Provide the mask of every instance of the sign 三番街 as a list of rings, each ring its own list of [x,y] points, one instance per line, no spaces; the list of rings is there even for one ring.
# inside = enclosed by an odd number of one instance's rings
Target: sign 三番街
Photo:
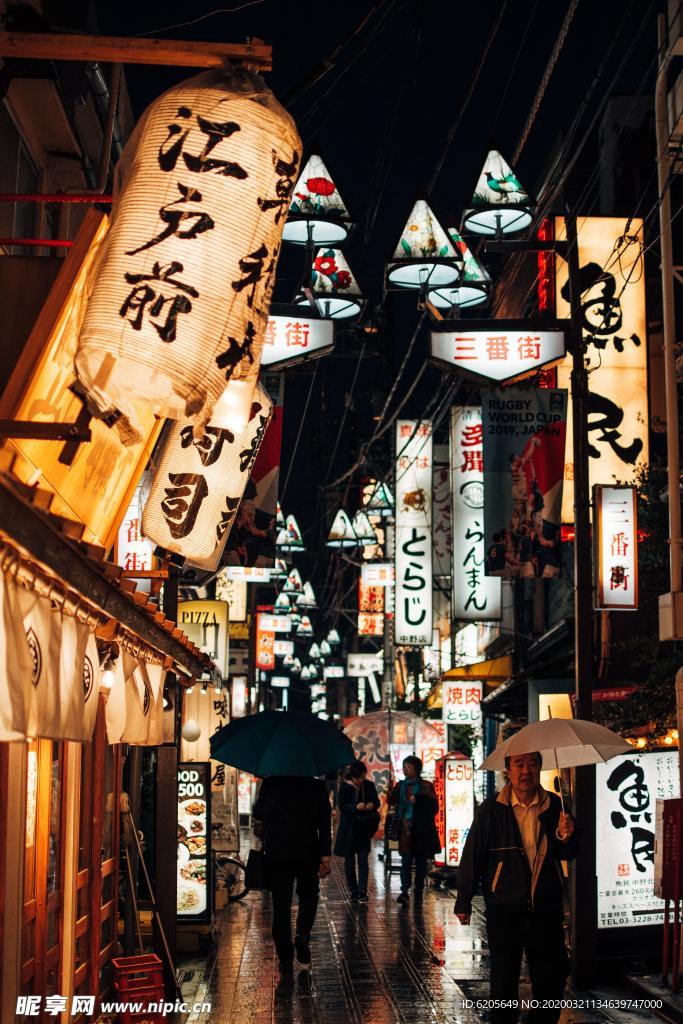
[[[178,603],[178,625],[195,644],[207,650],[219,669],[221,676],[226,677],[228,674],[229,640],[228,606],[224,601],[214,600],[205,601],[187,601]]]
[[[452,560],[453,619],[465,621],[497,620],[501,618],[501,581],[486,575],[485,564],[483,450],[481,408],[477,406],[456,406],[451,411],[450,448],[452,508]]]
[[[178,764],[177,798],[178,802],[177,881],[177,914],[184,919],[190,918],[200,920],[210,918],[212,913],[211,855],[210,764],[205,762],[187,762]]]
[[[361,570],[361,582],[365,585],[376,587],[382,587],[393,586],[395,574],[393,564],[389,563],[372,563],[362,565]]]
[[[678,752],[673,751],[638,754],[633,752],[596,765],[596,866],[598,897],[598,929],[662,924],[664,902],[653,895],[654,877],[655,825],[656,800],[679,797]]]
[[[221,572],[225,573],[226,579],[231,580],[242,580],[249,582],[266,583],[270,581],[271,569],[267,567],[226,566]]]
[[[596,548],[595,557],[597,576],[596,608],[606,610],[636,610],[638,605],[638,568],[636,490],[632,487],[616,487],[596,485],[594,489],[595,543]]]
[[[444,780],[445,825],[444,832],[445,854],[446,866],[457,867],[460,862],[464,846],[474,815],[474,770],[473,761],[469,759],[464,760],[446,757],[445,761]]]
[[[588,346],[585,360],[588,371],[588,442],[590,483],[635,483],[637,469],[648,461],[648,437],[647,332],[642,218],[586,217],[578,220],[578,238],[583,336]],[[569,411],[562,520],[567,523],[574,522],[573,463],[571,407]],[[556,307],[558,316],[570,316],[567,263],[559,258],[556,262]],[[570,356],[558,367],[558,386],[569,388],[572,365]],[[565,239],[564,220],[558,217],[555,222],[556,238]]]
[[[289,365],[307,358],[324,355],[332,349],[334,344],[334,321],[309,317],[302,317],[295,312],[293,316],[270,314],[267,323],[262,354],[262,365],[272,367],[279,367]]]
[[[522,321],[494,320],[482,328],[482,321],[458,322],[457,330],[433,327],[430,334],[430,352],[433,360],[463,372],[498,383],[509,383],[528,376],[542,368],[555,364],[564,358],[566,349],[564,330],[560,327],[550,329],[544,324]]]
[[[484,523],[487,575],[505,578],[554,577],[560,574],[560,530],[566,430],[567,394],[565,390],[514,387],[501,389],[481,389],[484,486]]]
[[[395,572],[395,641],[396,645],[429,646],[432,641],[432,451],[433,444],[432,425],[430,421],[396,420],[396,441]]]

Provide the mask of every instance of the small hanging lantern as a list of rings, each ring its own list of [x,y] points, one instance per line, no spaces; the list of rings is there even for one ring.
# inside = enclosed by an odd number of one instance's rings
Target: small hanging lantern
[[[364,508],[367,514],[378,515],[384,517],[391,516],[394,511],[394,498],[387,484],[383,482],[378,482],[364,503]]]
[[[111,225],[96,257],[75,359],[77,376],[89,402],[104,416],[116,414],[116,428],[128,444],[146,435],[141,419],[141,408],[165,419],[190,419],[198,432],[207,425],[236,431],[246,426],[256,384],[286,212],[297,175],[301,144],[293,121],[259,76],[238,67],[207,71],[178,84],[154,101],[141,117],[116,168]]]
[[[293,515],[287,515],[284,529],[281,529],[278,538],[277,545],[279,549],[285,552],[290,553],[300,552],[305,550],[300,530],[297,521]]]
[[[298,608],[307,608],[312,609],[317,608],[317,602],[314,590],[310,582],[306,581],[303,585],[302,593],[297,596],[296,603]]]
[[[378,542],[378,538],[366,512],[361,509],[356,512],[352,523],[352,527],[360,545],[363,546],[376,545]]]
[[[341,508],[336,515],[328,536],[327,543],[327,547],[344,548],[349,548],[358,546],[358,540],[355,534],[350,520],[346,512]]]
[[[291,600],[288,594],[284,592],[281,592],[276,599],[274,606],[275,611],[287,614],[291,611]]]
[[[290,571],[285,560],[282,558],[276,558],[274,565],[270,570],[270,579],[275,580],[286,579]]]
[[[284,529],[286,524],[280,503],[277,500],[276,505],[276,526],[280,529]]]
[[[302,637],[308,637],[312,636],[314,632],[311,620],[307,615],[303,615],[299,623],[296,628],[296,635]]]
[[[493,150],[488,153],[471,202],[471,208],[466,210],[463,215],[463,230],[480,235],[497,236],[516,233],[525,229],[531,222],[534,202],[524,188],[513,170],[498,151]]]
[[[301,593],[303,588],[302,580],[299,572],[295,567],[289,572],[282,589],[288,593]]]
[[[290,668],[290,672],[295,675],[299,675],[302,671],[302,664],[299,658],[295,657],[292,664]]]
[[[331,646],[335,646],[341,643],[339,634],[336,628],[329,629],[327,636],[327,641]]]
[[[330,644],[327,639],[323,639],[320,645],[320,652],[323,657],[328,657],[332,653]]]
[[[293,666],[295,660],[293,654],[288,654],[283,657],[283,667],[291,669]]]
[[[311,677],[310,669],[309,666],[304,666],[301,672],[301,679],[305,681],[309,681]]]
[[[361,314],[364,302],[360,288],[342,251],[334,248],[320,248],[314,258],[311,276],[311,291],[316,300],[318,312],[325,319],[347,319]],[[300,294],[295,301],[297,305],[309,306],[309,300],[305,294]]]
[[[475,258],[466,242],[456,228],[451,227],[447,230],[455,248],[459,251],[463,260],[463,268],[461,277],[457,286],[437,289],[429,292],[428,297],[430,302],[439,310],[464,309],[478,305],[487,301],[491,280],[490,276],[484,266]]]
[[[459,278],[462,259],[425,200],[417,200],[400,238],[395,251],[387,267],[387,280],[389,284],[412,289],[435,288],[455,284]]]
[[[309,649],[309,657],[313,660],[319,660],[321,657],[321,650],[318,644],[314,641],[311,645]]]
[[[300,245],[338,245],[346,239],[351,225],[350,216],[334,182],[320,156],[312,155],[305,165],[294,188],[288,214],[283,233],[283,240]]]
[[[319,675],[319,671],[317,666],[314,663],[309,666],[309,675],[310,679],[317,679]]]

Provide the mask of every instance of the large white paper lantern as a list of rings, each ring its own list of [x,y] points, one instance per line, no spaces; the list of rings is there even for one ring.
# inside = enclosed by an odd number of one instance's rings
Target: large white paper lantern
[[[238,429],[245,426],[257,378],[282,232],[297,172],[301,147],[294,123],[259,77],[240,68],[201,73],[165,93],[142,115],[117,167],[111,226],[95,261],[76,360],[77,375],[90,400],[102,414],[116,414],[123,437],[139,437],[138,411],[142,405],[164,418],[193,420],[198,430],[207,423]]]
[[[250,472],[267,428],[272,410],[272,404],[265,390],[258,384],[252,406],[250,419],[246,429],[238,433],[211,426],[198,439],[194,438],[192,425],[189,421],[179,422],[172,426],[160,459],[143,513],[142,526],[144,535],[162,547],[206,568],[215,568],[237,514]]]

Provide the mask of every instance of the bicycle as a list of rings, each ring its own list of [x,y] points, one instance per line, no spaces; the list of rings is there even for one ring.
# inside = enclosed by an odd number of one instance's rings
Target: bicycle
[[[214,852],[214,876],[217,883],[222,883],[228,894],[228,902],[232,903],[241,900],[249,891],[244,882],[246,865],[238,855]]]

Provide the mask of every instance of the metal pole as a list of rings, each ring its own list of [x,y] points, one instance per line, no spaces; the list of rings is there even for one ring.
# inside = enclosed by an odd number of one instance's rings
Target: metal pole
[[[590,518],[589,463],[587,437],[588,395],[588,376],[584,361],[585,346],[582,328],[578,244],[575,212],[569,210],[565,215],[572,330],[572,361],[571,384],[574,471],[574,511],[575,531],[574,554],[575,638],[575,688],[577,717],[586,720],[592,719],[593,657],[592,606],[593,599]],[[595,769],[591,766],[576,768],[574,809],[582,830],[581,853],[573,865],[571,901],[572,943],[572,972],[574,983],[579,988],[589,988],[594,968],[597,922],[597,893],[595,869]]]

